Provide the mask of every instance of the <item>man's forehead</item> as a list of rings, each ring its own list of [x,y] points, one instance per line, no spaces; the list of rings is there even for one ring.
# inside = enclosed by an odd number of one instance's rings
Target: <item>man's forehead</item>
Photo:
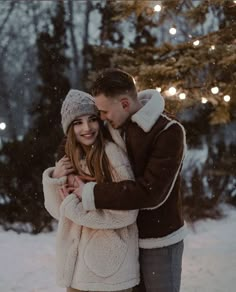
[[[120,102],[119,101],[119,100],[115,98],[109,98],[104,95],[98,95],[97,97],[96,95],[95,102],[96,106],[100,109],[100,107],[101,107],[105,108],[110,107]]]

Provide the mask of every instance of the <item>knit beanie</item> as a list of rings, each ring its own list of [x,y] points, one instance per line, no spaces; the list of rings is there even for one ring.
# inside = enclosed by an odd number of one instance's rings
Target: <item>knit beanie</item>
[[[62,119],[61,121],[64,133],[66,134],[71,123],[77,118],[84,115],[98,115],[98,111],[95,105],[94,98],[89,94],[85,92],[73,89],[71,89],[66,96],[66,97],[62,105],[61,111],[61,115]]]

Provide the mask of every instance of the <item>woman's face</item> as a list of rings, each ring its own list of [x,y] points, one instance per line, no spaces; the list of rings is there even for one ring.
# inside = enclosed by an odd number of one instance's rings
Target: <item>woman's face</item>
[[[78,118],[73,121],[73,127],[76,138],[79,143],[85,146],[91,146],[95,141],[98,135],[100,127],[99,125],[98,118],[94,115],[85,115]]]

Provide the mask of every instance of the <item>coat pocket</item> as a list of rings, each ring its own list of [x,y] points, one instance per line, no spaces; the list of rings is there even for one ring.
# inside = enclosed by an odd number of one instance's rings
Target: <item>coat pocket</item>
[[[99,230],[95,232],[88,242],[85,249],[84,254],[84,261],[90,271],[91,271],[98,276],[103,277],[107,277],[111,276],[117,272],[125,259],[128,247],[128,233],[127,228],[123,228],[115,231],[113,230]]]

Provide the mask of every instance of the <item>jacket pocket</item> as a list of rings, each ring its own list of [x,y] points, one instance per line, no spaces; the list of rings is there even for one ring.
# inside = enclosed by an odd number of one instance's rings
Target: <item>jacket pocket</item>
[[[92,272],[98,276],[103,277],[107,277],[111,276],[117,272],[125,259],[128,247],[128,233],[127,228],[123,228],[115,231],[113,230],[99,230],[95,232],[88,242],[85,249],[84,254],[84,261],[87,266]]]

